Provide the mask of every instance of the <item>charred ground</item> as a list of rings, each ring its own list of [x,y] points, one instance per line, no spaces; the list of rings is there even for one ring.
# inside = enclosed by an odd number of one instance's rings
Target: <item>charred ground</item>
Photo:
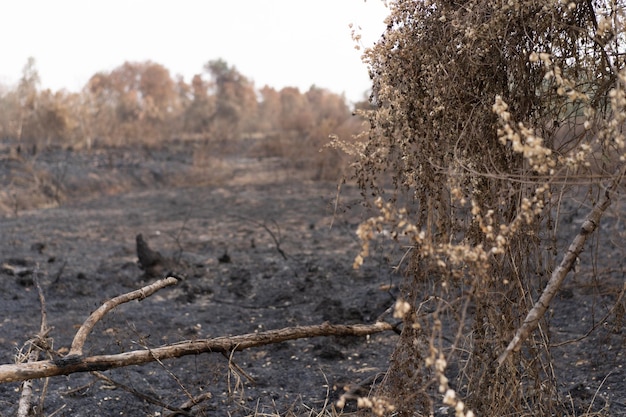
[[[361,271],[352,270],[352,262],[359,249],[354,230],[366,211],[359,204],[359,190],[346,184],[338,195],[337,183],[311,181],[284,161],[276,158],[208,158],[202,168],[195,164],[189,143],[160,148],[120,148],[77,152],[54,148],[32,157],[10,157],[9,147],[3,150],[3,217],[0,223],[1,296],[0,351],[1,363],[13,363],[21,346],[39,330],[41,314],[37,293],[33,285],[35,275],[43,288],[54,347],[64,353],[80,323],[106,299],[138,288],[152,280],[137,265],[136,236],[141,233],[151,247],[175,262],[174,272],[184,278],[178,286],[163,290],[145,300],[120,306],[95,328],[86,345],[87,354],[116,353],[190,339],[241,334],[282,327],[323,323],[371,323],[394,302],[395,288],[403,279],[392,271],[405,249],[393,243],[379,244]],[[278,344],[233,354],[231,361],[242,369],[235,371],[223,355],[201,355],[106,372],[109,377],[168,404],[178,407],[190,397],[209,391],[213,397],[202,404],[204,415],[262,415],[270,413],[304,415],[330,407],[347,386],[374,379],[385,371],[397,336],[391,333],[363,338],[318,338]],[[565,343],[553,349],[556,376],[561,382],[563,398],[571,403],[572,415],[603,409],[611,415],[626,415],[623,318],[624,300],[616,305],[624,280],[623,236],[612,235],[602,282],[587,279],[585,266],[569,281],[551,311],[550,330],[554,344]],[[41,415],[93,416],[116,415],[167,415],[168,411],[86,373],[51,379],[45,393]],[[0,384],[0,417],[16,414],[19,384]],[[576,231],[577,208],[572,206],[572,236]],[[37,395],[43,395],[43,383],[36,382]]]

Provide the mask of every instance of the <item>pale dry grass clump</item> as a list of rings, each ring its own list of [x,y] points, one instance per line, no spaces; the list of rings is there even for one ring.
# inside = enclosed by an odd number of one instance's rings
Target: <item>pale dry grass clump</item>
[[[472,0],[462,4],[437,0],[390,2],[387,31],[376,45],[364,53],[375,86],[371,98],[376,109],[364,113],[370,121],[370,130],[361,137],[363,145],[350,147],[359,184],[380,214],[362,222],[357,232],[364,245],[353,266],[359,267],[369,255],[369,242],[384,229],[409,248],[403,264],[407,274],[395,315],[403,318],[404,328],[385,380],[375,395],[392,403],[395,415],[431,414],[436,402],[453,407],[457,416],[486,415],[560,415],[568,408],[559,400],[546,323],[540,319],[538,330],[501,364],[497,362],[560,260],[556,252],[558,205],[570,195],[572,183],[587,183],[590,195],[597,195],[609,180],[621,180],[624,172],[624,136],[621,129],[626,118],[625,74],[620,59],[623,47],[622,5],[617,3],[559,2],[540,0],[512,0],[504,3],[487,0]]]

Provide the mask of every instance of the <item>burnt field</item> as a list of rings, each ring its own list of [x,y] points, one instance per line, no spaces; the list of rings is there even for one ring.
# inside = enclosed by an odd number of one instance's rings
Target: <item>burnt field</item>
[[[66,354],[78,327],[102,302],[155,281],[159,273],[172,272],[181,278],[180,282],[145,299],[120,305],[96,325],[85,346],[85,355],[113,354],[190,340],[242,334],[302,325],[371,323],[393,304],[402,277],[393,271],[406,249],[394,242],[378,240],[364,266],[358,272],[351,267],[360,247],[354,231],[366,213],[356,187],[309,180],[307,175],[279,158],[208,157],[194,162],[193,146],[182,143],[165,148],[112,149],[77,152],[54,148],[31,156],[15,155],[8,147],[2,150],[0,244],[2,290],[0,304],[0,363],[14,363],[21,348],[39,331],[42,311],[34,281],[39,281],[45,297],[47,318],[54,351]],[[113,383],[86,372],[51,378],[45,388],[42,381],[34,381],[36,412],[48,416],[170,415],[192,397],[206,394],[193,411],[200,415],[317,415],[325,410],[331,416],[332,405],[347,387],[361,386],[360,394],[367,394],[373,382],[381,380],[397,337],[392,331],[364,337],[333,337],[302,339],[237,352],[228,357],[217,353],[196,355],[103,372]],[[617,209],[605,219],[607,252],[581,258],[581,268],[568,280],[550,311],[549,331],[553,344],[554,374],[560,383],[563,403],[570,403],[572,416],[594,411],[626,416],[624,305],[624,230]],[[137,263],[136,238],[139,234],[168,260],[168,270],[147,274]],[[15,416],[20,392],[20,383],[0,384],[0,416]],[[578,207],[571,204],[571,236],[577,232]],[[343,413],[355,410],[352,400]],[[122,384],[136,390],[135,394],[123,389]],[[446,415],[446,409],[437,409],[438,415]]]

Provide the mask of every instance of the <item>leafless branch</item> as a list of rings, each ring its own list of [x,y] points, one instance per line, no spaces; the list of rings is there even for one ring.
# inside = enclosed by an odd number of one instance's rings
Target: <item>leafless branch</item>
[[[158,399],[146,394],[139,391],[129,386],[114,380],[103,374],[99,372],[95,371],[91,373],[96,377],[112,385],[120,388],[145,401],[158,406],[177,413],[184,416],[193,416],[193,414],[181,408],[173,407]]]
[[[49,360],[30,363],[0,365],[0,383],[20,381],[83,372],[98,371],[134,365],[139,365],[160,360],[211,352],[226,353],[303,338],[334,336],[362,336],[392,330],[394,326],[385,322],[378,322],[373,324],[347,325],[337,325],[326,323],[317,325],[293,327],[228,337],[220,337],[212,339],[203,339],[191,341],[184,341],[147,350],[139,350],[110,355],[103,355],[87,357],[73,357],[71,361],[57,360]]]
[[[50,329],[48,329],[45,299],[43,292],[38,279],[38,274],[39,268],[37,267],[34,272],[33,277],[34,283],[38,292],[41,310],[41,319],[40,332],[32,339],[28,341],[28,351],[26,358],[28,363],[37,363],[41,350],[49,350],[48,345],[47,337]],[[25,380],[22,384],[21,393],[18,405],[17,417],[27,417],[30,411],[32,398],[32,380]],[[45,389],[41,397],[43,401],[45,394]]]
[[[124,294],[109,300],[92,313],[79,329],[73,340],[68,357],[77,357],[82,356],[82,349],[87,337],[97,322],[108,312],[119,305],[137,299],[142,300],[157,291],[165,287],[177,284],[179,279],[173,277],[169,277],[132,292]]]
[[[559,266],[554,270],[550,279],[539,299],[534,305],[527,315],[524,321],[505,350],[498,358],[498,365],[502,365],[511,352],[518,351],[522,343],[537,326],[539,322],[545,313],[551,301],[559,290],[566,276],[571,269],[582,250],[587,238],[595,231],[599,224],[603,214],[610,205],[612,196],[619,186],[626,172],[626,165],[622,165],[616,172],[613,177],[614,178],[606,189],[601,199],[593,208],[587,216],[582,224],[580,232],[575,236]]]
[[[250,222],[256,225],[261,227],[266,230],[276,245],[276,249],[285,260],[289,259],[284,251],[280,246],[282,241],[282,238],[279,224],[273,219],[271,221],[276,228],[277,232],[275,234],[272,230],[267,224],[266,222],[260,222],[250,218],[238,215],[237,217]]]

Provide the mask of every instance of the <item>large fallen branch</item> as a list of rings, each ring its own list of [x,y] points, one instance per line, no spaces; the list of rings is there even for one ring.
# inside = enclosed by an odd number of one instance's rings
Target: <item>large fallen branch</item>
[[[582,250],[587,239],[597,228],[600,222],[602,216],[611,203],[611,198],[620,185],[626,170],[626,165],[622,165],[615,173],[611,182],[605,191],[601,199],[593,208],[589,213],[582,224],[580,232],[574,238],[561,262],[557,268],[553,271],[552,275],[540,297],[529,312],[524,321],[507,347],[498,358],[498,365],[502,365],[511,352],[518,351],[523,342],[538,325],[539,322],[544,315],[551,301],[559,290],[563,281],[571,269]]]
[[[212,352],[229,353],[235,351],[297,339],[324,336],[362,336],[394,329],[391,324],[383,322],[367,325],[335,325],[327,323],[316,325],[294,327],[242,335],[180,342],[149,349],[131,351],[118,354],[86,357],[82,355],[82,347],[93,326],[110,310],[120,304],[135,299],[145,298],[159,289],[177,282],[176,278],[169,277],[136,291],[117,297],[106,302],[90,316],[76,334],[69,354],[63,358],[25,363],[0,365],[0,383],[22,381],[81,372],[98,371],[147,363],[166,359]]]
[[[211,352],[230,352],[302,338],[307,338],[321,336],[362,336],[389,330],[393,330],[393,326],[385,322],[379,322],[369,325],[335,325],[327,323],[317,325],[294,327],[228,337],[180,342],[151,349],[131,351],[119,354],[86,357],[76,356],[59,359],[17,364],[0,365],[0,383],[19,381],[62,375],[80,372],[97,371],[147,363],[153,361]]]

